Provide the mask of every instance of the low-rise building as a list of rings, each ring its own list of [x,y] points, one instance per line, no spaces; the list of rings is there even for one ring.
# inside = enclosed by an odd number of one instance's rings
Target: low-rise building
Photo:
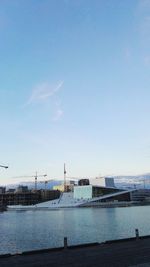
[[[15,191],[16,193],[20,193],[27,192],[29,191],[28,186],[19,185]]]
[[[0,187],[0,194],[2,194],[6,192],[6,187]]]
[[[36,204],[40,202],[42,202],[59,198],[60,194],[60,191],[52,190],[38,190],[36,191],[26,190],[23,192],[16,191],[14,192],[8,192],[0,194],[0,205],[6,205],[4,206],[13,205],[31,205]]]

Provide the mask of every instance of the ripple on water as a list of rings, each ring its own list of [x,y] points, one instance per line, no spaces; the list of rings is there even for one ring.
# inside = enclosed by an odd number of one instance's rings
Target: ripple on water
[[[141,235],[149,235],[150,233],[149,225],[150,217],[150,206],[143,206],[141,207],[111,208],[80,208],[56,210],[44,211],[24,211],[20,212],[14,211],[9,211],[0,213],[0,237],[1,243],[0,250],[0,254],[9,253],[13,253],[30,250],[53,247],[58,247],[63,245],[63,237],[67,235],[69,244],[76,244],[94,242],[102,242],[108,240],[116,239],[134,236],[135,227],[139,229]]]

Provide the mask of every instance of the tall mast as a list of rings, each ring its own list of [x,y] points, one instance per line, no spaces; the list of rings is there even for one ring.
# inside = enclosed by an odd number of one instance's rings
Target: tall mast
[[[37,170],[36,173],[34,177],[35,177],[35,190],[36,192],[38,188],[37,187],[37,183],[38,177],[46,177],[48,175],[46,174],[42,175],[38,175]]]
[[[66,167],[64,162],[64,192],[66,192]]]
[[[35,191],[37,191],[37,173],[36,171],[35,178]]]

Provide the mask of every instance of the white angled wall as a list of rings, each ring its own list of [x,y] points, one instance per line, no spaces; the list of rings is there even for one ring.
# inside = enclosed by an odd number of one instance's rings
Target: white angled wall
[[[96,177],[98,178],[91,179],[90,182],[91,185],[95,186],[110,187],[115,187],[114,180],[113,178],[105,177]]]

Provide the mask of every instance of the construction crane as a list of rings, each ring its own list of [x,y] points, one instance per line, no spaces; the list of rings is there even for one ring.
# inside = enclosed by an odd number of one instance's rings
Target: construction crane
[[[64,162],[64,192],[66,192],[66,166]]]
[[[27,176],[23,176],[13,177],[16,178],[29,178],[34,177],[35,179],[35,191],[37,191],[37,179],[40,177],[45,177],[48,175],[46,174],[42,175],[38,175],[36,171],[35,175]]]
[[[8,169],[8,166],[2,165],[0,165],[1,169],[2,168]]]

